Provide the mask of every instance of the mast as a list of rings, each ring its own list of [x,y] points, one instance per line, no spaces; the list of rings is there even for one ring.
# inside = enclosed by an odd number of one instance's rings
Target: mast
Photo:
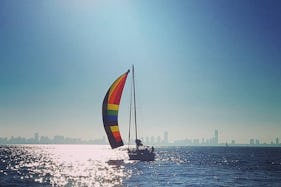
[[[135,87],[135,76],[134,69],[134,65],[132,65],[132,69],[133,83],[133,91],[134,105],[134,114],[135,128],[135,133],[136,139],[138,139],[137,136],[137,126],[136,111],[136,102]]]
[[[130,110],[129,119],[129,129],[128,142],[128,146],[129,148],[131,138],[131,134],[130,130],[131,132],[132,117],[132,107],[133,93],[133,81],[131,81],[130,90],[130,108],[129,112]]]

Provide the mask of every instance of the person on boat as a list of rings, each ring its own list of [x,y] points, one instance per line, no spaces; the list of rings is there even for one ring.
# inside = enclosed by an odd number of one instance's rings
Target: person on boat
[[[135,142],[137,146],[137,147],[142,146],[143,146],[143,145],[140,139],[136,139]]]

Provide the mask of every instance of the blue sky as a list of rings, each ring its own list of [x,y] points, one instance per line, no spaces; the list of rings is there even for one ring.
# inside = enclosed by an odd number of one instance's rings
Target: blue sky
[[[134,64],[136,69],[138,112],[141,136],[163,136],[163,131],[168,131],[171,140],[187,138],[207,138],[212,136],[214,129],[218,129],[222,143],[234,139],[238,142],[249,142],[249,138],[258,138],[264,141],[269,141],[277,136],[281,137],[281,14],[279,1],[225,1],[221,0],[211,1],[111,1],[0,1],[0,136],[22,136],[31,137],[35,131],[43,135],[52,136],[58,134],[86,139],[92,139],[105,136],[102,125],[101,108],[103,98],[111,82]],[[129,84],[127,84],[122,101],[119,116],[122,136],[127,136],[129,92]]]

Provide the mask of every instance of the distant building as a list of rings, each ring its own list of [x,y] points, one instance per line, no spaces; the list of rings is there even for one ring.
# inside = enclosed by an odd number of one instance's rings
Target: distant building
[[[0,144],[7,144],[8,141],[6,137],[5,138],[1,138],[0,136]]]
[[[217,146],[218,142],[218,130],[215,130],[214,135],[214,144],[216,144]]]
[[[250,139],[250,145],[254,145],[255,144],[255,140],[254,139]]]
[[[276,137],[276,142],[277,146],[279,143],[279,139],[280,138]]]
[[[48,144],[52,141],[46,136],[41,136],[40,139],[40,143],[43,144]]]
[[[256,145],[259,145],[260,143],[260,142],[257,138],[256,140]]]
[[[34,133],[34,143],[39,143],[39,133]]]
[[[57,135],[53,137],[55,138],[53,139],[54,143],[60,143],[58,144],[63,143],[64,143],[64,139],[65,141],[64,136]]]
[[[194,139],[193,142],[194,145],[199,145],[199,139]]]
[[[202,138],[202,144],[205,144],[205,140],[206,139]]]

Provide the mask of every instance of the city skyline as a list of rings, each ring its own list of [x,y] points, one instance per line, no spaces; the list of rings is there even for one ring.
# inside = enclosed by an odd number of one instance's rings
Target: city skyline
[[[15,136],[32,137],[34,131],[50,137],[60,134],[69,137],[91,139],[105,133],[102,121],[102,102],[107,90],[114,80],[134,64],[135,70],[138,130],[140,136],[145,137],[158,136],[164,129],[168,132],[170,141],[181,139],[213,136],[212,129],[220,129],[220,140],[225,142],[229,139],[238,142],[248,143],[250,137],[268,142],[281,135],[281,26],[280,22],[281,18],[280,3],[276,1],[225,1],[217,0],[204,2],[195,0],[185,1],[129,1],[125,0],[117,1],[73,1],[17,1],[1,0],[0,6],[0,136]],[[125,86],[119,109],[119,127],[122,137],[128,136],[131,77],[129,77]]]
[[[157,146],[281,146],[281,144],[279,141],[279,137],[274,138],[269,142],[263,141],[259,139],[250,138],[248,143],[242,143],[232,139],[225,142],[219,140],[219,130],[214,130],[214,136],[208,138],[204,137],[192,139],[187,138],[179,140],[169,141],[169,136],[167,131],[163,131],[163,137],[159,136],[143,137],[139,138],[146,144]],[[0,137],[0,145],[11,144],[88,144],[105,145],[109,145],[107,140],[105,136],[98,138],[94,139],[86,140],[79,138],[64,137],[63,135],[56,135],[52,137],[44,136],[39,136],[39,133],[34,133],[34,137],[25,137],[17,136],[19,137],[14,136],[8,137]],[[125,139],[126,145],[129,142]],[[134,143],[131,139],[130,144]]]

